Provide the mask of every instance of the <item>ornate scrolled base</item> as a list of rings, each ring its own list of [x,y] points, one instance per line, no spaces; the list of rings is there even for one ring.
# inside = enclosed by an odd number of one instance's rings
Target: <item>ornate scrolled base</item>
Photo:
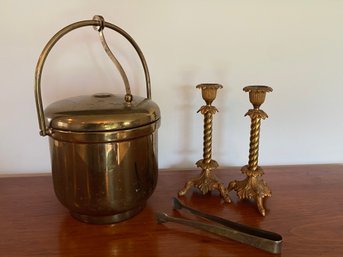
[[[258,167],[256,171],[249,170],[247,166],[244,166],[241,171],[247,175],[246,179],[239,181],[236,180],[229,183],[228,192],[235,190],[237,195],[240,199],[255,199],[259,211],[262,216],[265,216],[266,212],[263,203],[263,197],[271,197],[271,191],[267,184],[261,179],[258,179],[258,176],[262,176],[263,172],[262,168]]]
[[[219,182],[215,175],[211,173],[211,170],[218,167],[217,161],[213,160],[211,160],[209,164],[202,161],[204,160],[200,160],[196,163],[197,167],[203,168],[201,174],[197,177],[189,180],[185,185],[183,189],[179,191],[178,195],[180,196],[184,196],[190,188],[194,187],[199,189],[203,194],[207,194],[207,193],[212,191],[213,190],[217,190],[219,191],[221,196],[225,202],[230,203],[231,201],[228,190],[227,189],[223,184]]]

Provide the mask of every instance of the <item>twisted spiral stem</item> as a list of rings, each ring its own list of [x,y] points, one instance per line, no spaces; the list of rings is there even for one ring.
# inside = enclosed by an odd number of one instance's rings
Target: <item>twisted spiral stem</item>
[[[212,128],[213,114],[210,112],[208,112],[204,114],[204,127],[203,146],[203,162],[207,164],[211,162],[212,154]]]
[[[250,137],[250,141],[249,158],[249,162],[248,164],[249,170],[254,171],[256,171],[258,167],[258,161],[259,143],[260,127],[261,123],[261,119],[258,117],[254,117],[252,120],[251,124]]]

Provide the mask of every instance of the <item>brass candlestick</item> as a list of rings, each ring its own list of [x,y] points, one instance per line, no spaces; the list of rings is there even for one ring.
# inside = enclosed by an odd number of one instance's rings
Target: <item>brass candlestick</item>
[[[212,160],[212,127],[213,115],[218,112],[217,108],[211,105],[215,98],[218,89],[222,88],[222,86],[218,84],[201,84],[196,86],[196,88],[200,88],[202,91],[202,96],[206,103],[206,105],[202,106],[198,111],[204,115],[204,126],[203,159],[196,162],[197,167],[202,169],[200,176],[189,180],[185,185],[183,189],[178,192],[179,196],[185,195],[190,188],[194,186],[200,190],[204,194],[205,194],[213,190],[218,190],[223,198],[225,202],[231,202],[231,199],[229,198],[228,191],[223,184],[218,181],[214,174],[212,174],[212,170],[218,168],[218,163],[214,160]]]
[[[265,209],[263,205],[263,198],[268,196],[269,198],[271,195],[271,191],[268,186],[263,180],[257,178],[264,174],[262,168],[258,166],[258,162],[259,140],[261,119],[267,118],[269,116],[262,110],[258,108],[263,104],[267,92],[272,92],[272,88],[265,86],[248,86],[243,88],[244,92],[249,92],[249,100],[253,105],[254,109],[250,109],[245,115],[245,116],[249,115],[251,119],[250,142],[249,156],[249,160],[248,164],[241,169],[242,173],[246,174],[248,176],[242,181],[237,181],[237,180],[230,182],[228,187],[228,191],[235,190],[237,194],[240,199],[252,199],[252,198],[256,200],[258,209],[261,214],[265,217]]]

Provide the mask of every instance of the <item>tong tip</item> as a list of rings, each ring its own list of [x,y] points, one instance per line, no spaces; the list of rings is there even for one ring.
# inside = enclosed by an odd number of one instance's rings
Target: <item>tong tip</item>
[[[158,224],[160,224],[168,222],[168,216],[167,214],[162,212],[159,212],[155,214],[156,219]]]

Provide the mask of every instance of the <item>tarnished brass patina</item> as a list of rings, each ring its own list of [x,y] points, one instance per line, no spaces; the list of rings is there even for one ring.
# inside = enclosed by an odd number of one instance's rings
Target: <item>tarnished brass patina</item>
[[[213,190],[218,190],[225,202],[231,202],[228,192],[224,185],[220,182],[212,172],[212,171],[218,167],[218,163],[214,160],[212,160],[212,127],[213,115],[218,111],[216,107],[211,104],[215,100],[217,91],[219,89],[223,87],[218,84],[201,84],[195,87],[202,89],[202,96],[206,103],[206,105],[202,106],[198,111],[204,115],[204,120],[203,155],[203,159],[196,162],[197,167],[202,169],[200,176],[189,180],[185,185],[183,189],[178,192],[179,196],[185,195],[190,188],[194,186],[200,190],[204,194],[205,194]]]
[[[101,224],[118,222],[129,218],[136,214],[144,207],[147,200],[153,192],[157,183],[158,167],[157,131],[160,125],[160,111],[157,105],[151,99],[150,77],[144,56],[135,41],[124,31],[118,27],[105,21],[101,16],[95,16],[93,20],[87,20],[74,23],[64,28],[54,35],[45,47],[37,63],[35,77],[35,95],[40,128],[42,136],[49,135],[53,181],[55,193],[60,202],[69,209],[73,217],[85,222]],[[119,71],[125,85],[126,94],[98,93],[90,95],[69,98],[50,104],[44,111],[41,94],[41,76],[44,63],[50,51],[57,41],[70,31],[85,26],[93,26],[99,33],[101,42],[106,52]],[[107,45],[103,32],[105,28],[109,28],[117,32],[126,38],[136,50],[143,65],[146,81],[147,97],[132,96],[128,79],[122,67]]]
[[[248,86],[243,89],[245,92],[249,92],[249,100],[253,105],[254,109],[250,109],[244,116],[250,116],[251,120],[250,140],[249,159],[248,165],[244,166],[241,170],[247,177],[242,181],[238,181],[236,180],[229,183],[228,190],[235,190],[237,194],[240,199],[256,199],[258,209],[261,215],[265,216],[266,212],[263,203],[263,197],[271,197],[271,191],[268,186],[263,180],[258,178],[264,174],[262,168],[258,164],[259,140],[261,120],[266,118],[269,116],[262,110],[258,108],[263,104],[267,92],[272,92],[272,88],[265,86]]]

